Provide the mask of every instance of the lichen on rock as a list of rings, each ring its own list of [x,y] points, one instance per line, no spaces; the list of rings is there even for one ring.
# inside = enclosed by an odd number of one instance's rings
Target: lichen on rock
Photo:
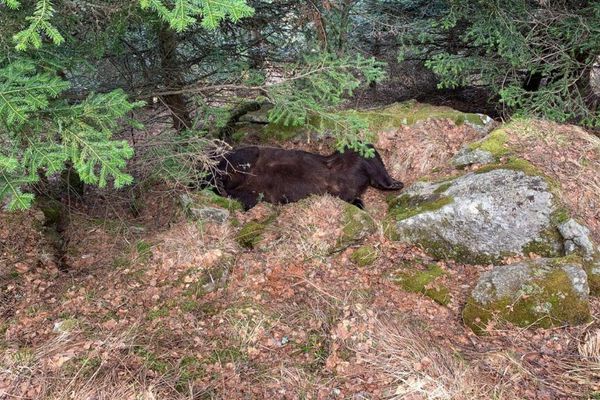
[[[464,147],[452,158],[451,163],[457,168],[463,168],[470,165],[476,164],[483,165],[492,163],[496,161],[496,159],[492,153],[488,151],[477,148],[476,149],[472,149],[468,147]]]
[[[509,255],[521,255],[532,242],[545,244],[538,247],[541,256],[557,256],[562,248],[562,241],[559,237],[545,234],[552,228],[551,216],[556,208],[554,197],[545,179],[538,176],[530,176],[519,170],[495,169],[482,174],[470,173],[447,182],[437,183],[420,182],[407,189],[405,193],[390,203],[390,214],[396,221],[397,236],[399,240],[421,245],[430,254],[439,258],[448,258],[475,264],[496,262]]]
[[[576,325],[588,321],[590,317],[588,298],[590,292],[586,273],[582,265],[569,261],[562,263],[553,259],[537,259],[537,260],[495,267],[491,270],[482,274],[463,311],[463,322],[477,333],[483,333],[491,320],[495,318],[501,321],[507,321],[521,327],[547,327],[565,325]]]

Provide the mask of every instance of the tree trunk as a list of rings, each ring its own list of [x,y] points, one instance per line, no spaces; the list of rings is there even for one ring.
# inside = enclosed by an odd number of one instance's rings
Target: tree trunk
[[[159,46],[161,57],[161,65],[164,83],[167,91],[175,91],[180,90],[183,86],[183,78],[178,64],[176,51],[177,47],[177,40],[175,32],[163,23],[160,28],[158,35]],[[179,131],[192,127],[192,122],[189,111],[186,104],[186,100],[183,94],[178,93],[162,96],[164,103],[170,110],[174,128]]]
[[[341,57],[345,52],[348,39],[350,19],[350,15],[351,11],[355,4],[353,0],[346,0],[341,4],[340,15],[339,34],[337,40],[338,41],[336,50],[336,54]]]
[[[316,4],[312,0],[308,0],[308,10],[310,19],[314,22],[315,28],[319,44],[322,51],[326,51],[328,48],[328,39],[327,35],[326,22],[321,12]]]
[[[251,47],[249,51],[250,67],[252,69],[258,70],[262,69],[265,59],[265,53],[264,40],[263,36],[261,32],[261,27],[253,27],[250,33],[251,37]]]

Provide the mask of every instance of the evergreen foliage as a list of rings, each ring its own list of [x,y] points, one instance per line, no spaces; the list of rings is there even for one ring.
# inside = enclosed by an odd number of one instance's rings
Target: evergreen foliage
[[[168,110],[173,128],[166,128],[147,155],[162,177],[188,184],[199,178],[192,173],[199,163],[210,163],[211,140],[226,137],[252,105],[270,103],[269,122],[335,136],[339,149],[352,148],[367,156],[372,152],[362,144],[370,141],[367,123],[359,114],[339,110],[361,85],[372,83],[373,95],[385,77],[385,62],[418,65],[412,73],[427,76],[426,91],[435,88],[435,76],[422,68],[423,63],[437,75],[440,89],[479,85],[498,97],[506,114],[526,114],[600,127],[597,96],[590,87],[592,72],[600,50],[600,3],[582,0],[549,1],[495,0],[472,2],[462,0],[336,0],[301,2],[290,0],[154,0],[79,2],[0,0],[0,183],[0,202],[12,209],[28,208],[34,197],[26,192],[28,185],[72,167],[84,183],[103,187],[111,181],[118,188],[133,182],[125,167],[134,150],[118,136],[126,124],[136,124],[131,112],[143,104],[128,98],[155,99],[160,110]],[[406,93],[399,93],[388,101],[407,100]],[[402,82],[397,72],[389,77]]]
[[[56,27],[52,25],[51,20],[55,13],[54,6],[50,0],[38,0],[35,5],[35,10],[31,16],[26,17],[26,20],[29,24],[27,28],[15,34],[13,38],[16,43],[16,50],[25,50],[31,46],[38,49],[42,46],[42,34],[47,37],[56,45],[61,45],[65,40]],[[20,3],[15,0],[11,0],[6,3],[8,7],[15,9],[20,7]]]
[[[49,42],[56,46],[64,45],[65,39],[56,27],[60,25],[53,3],[49,0],[36,0],[30,15],[23,17],[22,3],[17,0],[0,0],[0,12],[10,18],[5,28],[12,37],[17,52],[7,52],[0,60],[0,201],[10,210],[27,209],[35,197],[23,190],[25,186],[38,182],[41,175],[49,176],[61,172],[68,161],[84,183],[105,187],[111,180],[117,189],[129,184],[134,180],[125,170],[126,162],[133,154],[133,150],[125,140],[113,140],[113,135],[129,112],[145,103],[130,102],[124,90],[117,89],[101,93],[88,92],[82,100],[70,100],[71,83],[66,79],[65,63],[61,65],[61,57],[48,52],[30,52]],[[202,17],[202,26],[213,30],[225,18],[235,21],[252,14],[252,10],[243,0],[205,1],[178,0],[171,3],[158,0],[140,0],[141,8],[152,10],[175,30],[182,31],[196,22],[196,17]],[[76,36],[69,39],[72,48],[80,52],[85,43],[78,43]],[[88,48],[88,54],[92,57],[98,54],[98,48]],[[124,2],[116,7],[128,7]]]
[[[597,99],[590,86],[590,75],[600,51],[600,3],[590,1],[534,2],[522,0],[472,2],[460,0],[449,2],[446,8],[439,16],[429,19],[429,26],[425,33],[414,37],[408,52],[421,56],[426,49],[427,64],[440,78],[439,88],[452,88],[475,84],[488,86],[498,96],[507,109],[519,114],[544,117],[561,122],[579,122],[591,126],[600,126],[600,115],[596,105]]]
[[[188,0],[176,0],[172,1],[154,0],[140,0],[141,9],[150,9],[154,11],[176,31],[181,32],[197,22],[196,16],[202,16],[202,27],[209,29],[215,29],[221,21],[227,18],[234,22],[238,21],[253,14],[253,9],[243,0],[204,0],[200,1]]]
[[[267,88],[267,96],[274,106],[269,113],[269,120],[274,123],[281,124],[285,126],[304,126],[316,131],[329,131],[337,140],[339,150],[350,147],[366,155],[372,155],[372,150],[362,144],[369,142],[369,138],[360,136],[367,133],[368,123],[358,115],[338,113],[337,107],[360,86],[362,82],[373,82],[380,81],[384,78],[383,63],[377,61],[373,58],[365,58],[359,55],[355,57],[338,57],[326,53],[307,59],[302,66],[293,66],[291,70],[292,76],[280,84]]]
[[[28,208],[34,196],[22,192],[22,186],[39,181],[39,173],[50,176],[63,170],[67,161],[71,161],[83,182],[105,187],[109,179],[113,179],[116,188],[131,183],[132,177],[123,171],[126,160],[132,156],[132,150],[126,142],[111,140],[112,133],[117,127],[119,119],[143,103],[127,101],[127,96],[121,89],[104,94],[91,94],[80,103],[70,104],[59,96],[69,88],[69,83],[46,68],[42,71],[30,60],[24,58],[0,63],[0,128],[2,143],[0,150],[0,200],[8,196],[8,208],[12,210]]]

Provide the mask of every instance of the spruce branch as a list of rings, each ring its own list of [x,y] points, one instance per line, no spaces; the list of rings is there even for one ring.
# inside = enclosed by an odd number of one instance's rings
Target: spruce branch
[[[55,10],[50,0],[37,0],[33,14],[25,19],[30,23],[28,27],[14,35],[13,39],[16,43],[15,48],[20,51],[24,51],[31,47],[38,49],[42,46],[42,34],[46,35],[55,45],[59,45],[64,42],[64,38],[56,28],[50,22],[55,12]],[[15,5],[15,0],[10,0],[13,6]]]

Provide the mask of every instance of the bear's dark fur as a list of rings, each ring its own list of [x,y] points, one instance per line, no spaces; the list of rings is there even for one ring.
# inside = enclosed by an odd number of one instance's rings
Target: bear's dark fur
[[[403,183],[392,179],[386,170],[379,154],[375,150],[375,157],[366,159],[354,151],[336,152],[328,156],[324,156],[303,151],[265,147],[251,146],[231,151],[219,162],[216,173],[213,177],[217,188],[221,195],[227,195],[240,201],[249,210],[261,200],[276,204],[294,202],[314,194],[331,194],[362,208],[363,204],[360,197],[369,186],[384,190],[399,190],[403,188]]]

